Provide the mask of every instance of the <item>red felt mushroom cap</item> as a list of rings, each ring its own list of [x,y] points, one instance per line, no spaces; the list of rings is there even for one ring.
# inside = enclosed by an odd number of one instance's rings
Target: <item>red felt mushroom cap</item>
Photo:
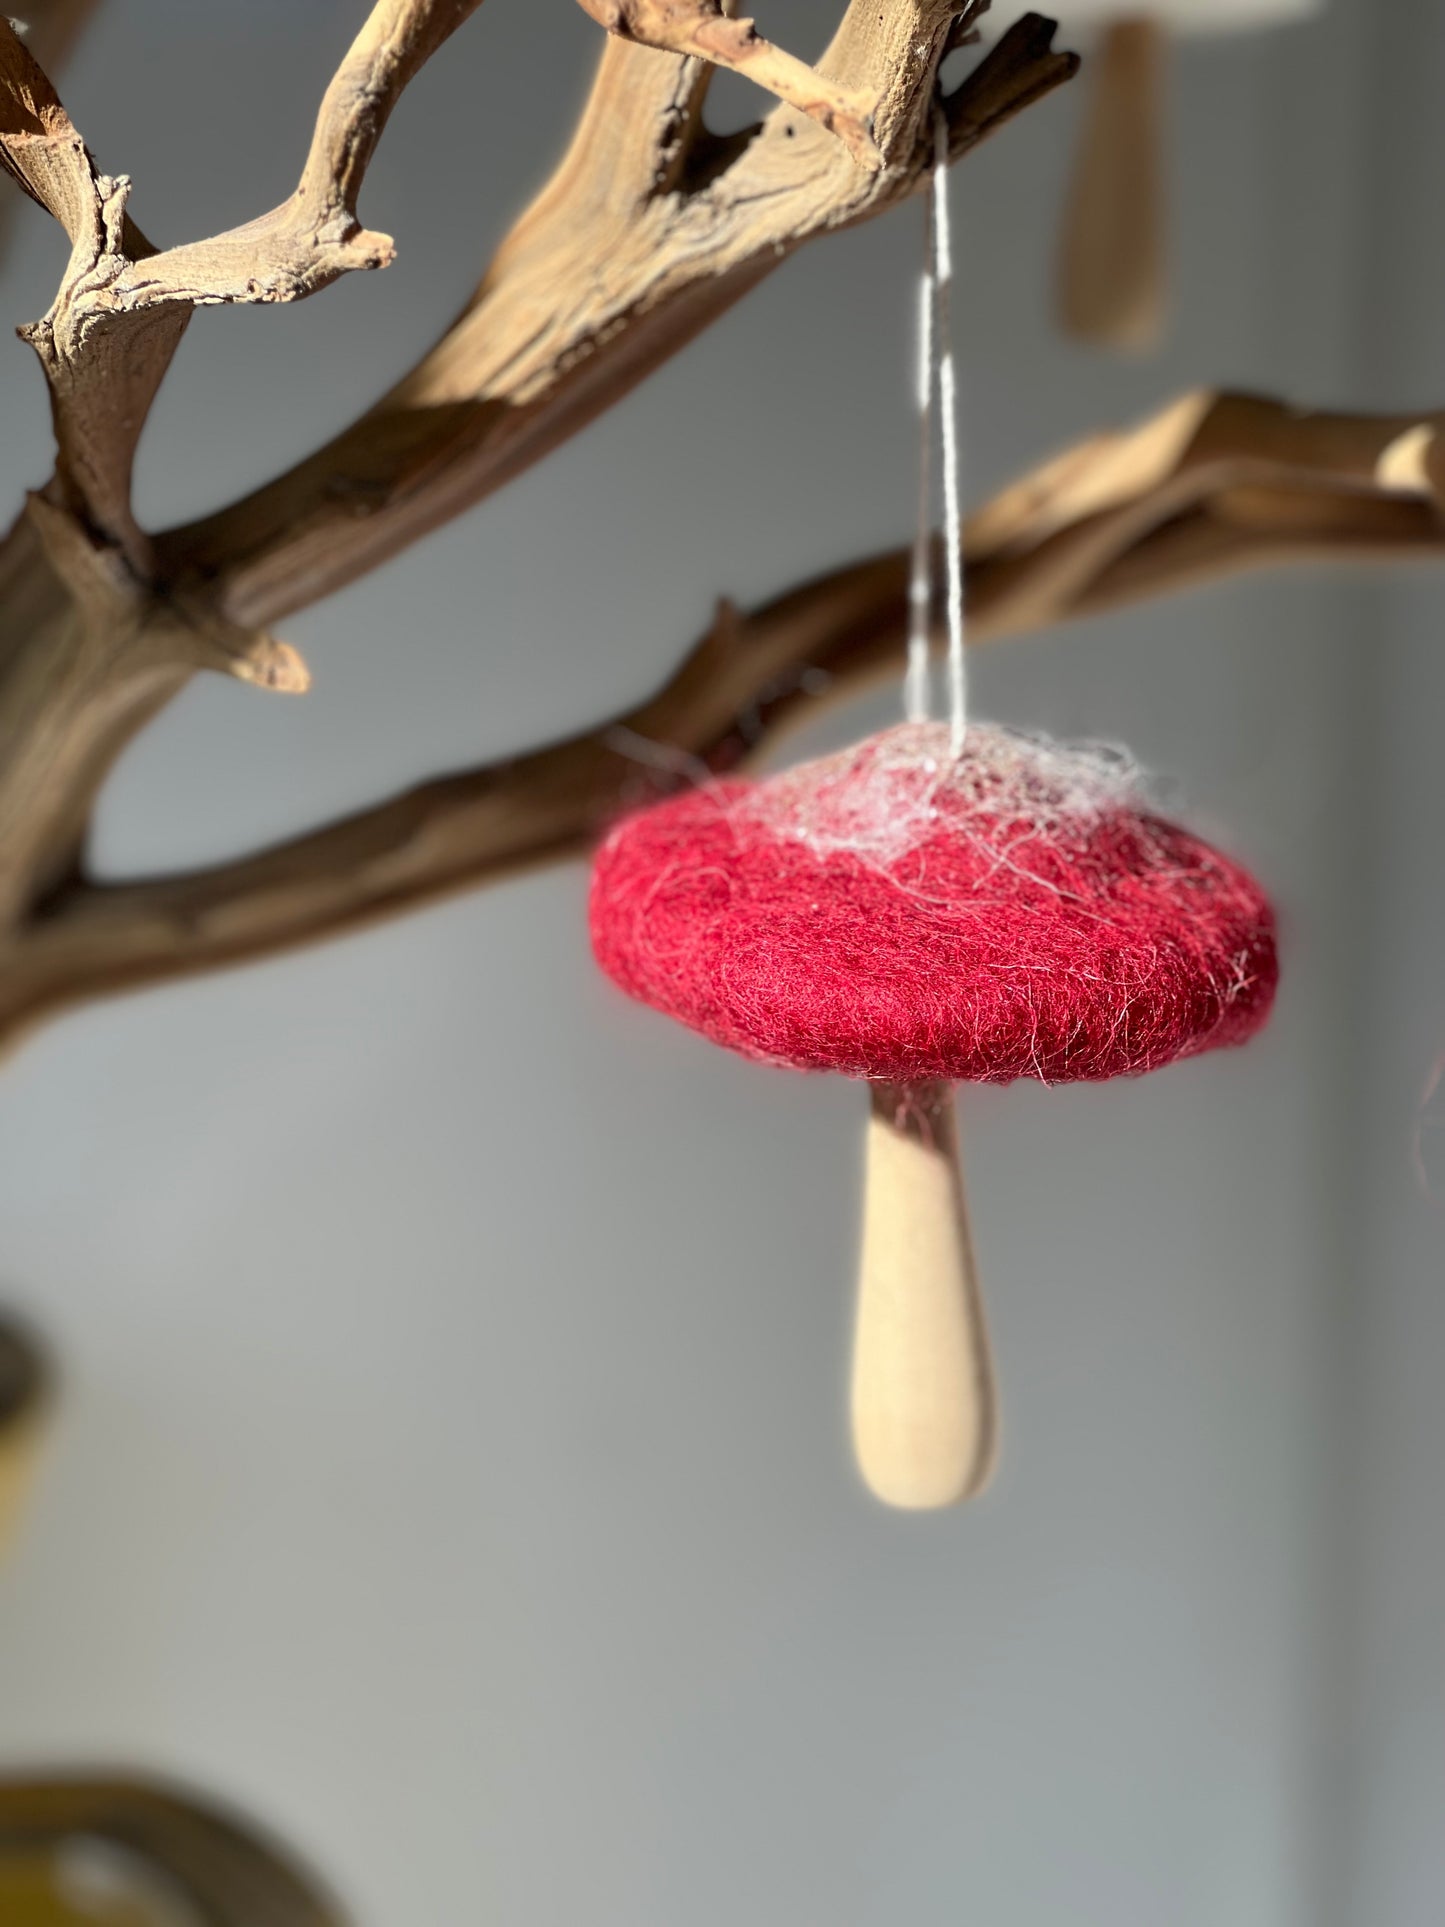
[[[596,856],[589,918],[597,961],[623,990],[728,1047],[760,1060],[881,1080],[1065,1081],[1133,1074],[1252,1036],[1266,1020],[1278,982],[1273,913],[1257,882],[1207,844],[1148,810],[1131,767],[1111,752],[1069,750],[979,724],[956,760],[941,725],[901,725],[847,751],[761,782],[721,781],[644,810],[618,823]]]

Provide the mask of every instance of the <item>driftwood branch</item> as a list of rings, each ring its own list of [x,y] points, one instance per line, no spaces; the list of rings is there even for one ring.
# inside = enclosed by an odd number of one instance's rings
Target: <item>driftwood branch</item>
[[[381,265],[391,242],[362,228],[355,207],[367,164],[401,90],[427,57],[477,6],[480,0],[378,0],[326,93],[298,188],[283,206],[229,235],[157,251],[127,215],[130,182],[101,172],[45,73],[7,18],[0,17],[0,164],[28,195],[61,222],[72,253],[49,313],[20,333],[34,346],[49,385],[57,448],[56,473],[0,543],[0,925],[22,914],[78,864],[95,793],[118,752],[199,667],[215,668],[273,689],[302,690],[308,678],[298,657],[259,625],[240,623],[192,585],[161,581],[150,544],[130,513],[130,474],[137,438],[194,308],[219,302],[292,300],[315,291],[348,267]]]
[[[98,5],[98,0],[30,0],[19,23],[19,29],[33,58],[46,75],[53,76],[59,73]],[[11,191],[7,180],[0,179],[0,259],[8,241],[11,219],[19,196]],[[0,175],[8,175],[11,170],[0,160]]]
[[[709,63],[611,37],[579,131],[553,180],[503,245],[465,315],[405,382],[335,445],[231,510],[154,543],[132,517],[129,476],[137,440],[185,326],[199,305],[298,300],[350,268],[382,265],[392,244],[361,224],[357,199],[376,143],[402,88],[480,0],[377,0],[325,94],[298,187],[281,206],[229,234],[157,250],[128,215],[129,180],[102,173],[33,53],[0,18],[0,159],[17,182],[64,226],[73,250],[51,311],[26,331],[49,381],[57,445],[56,473],[0,542],[0,938],[79,874],[93,800],[117,754],[199,667],[215,668],[277,690],[304,688],[305,665],[267,629],[273,616],[351,578],[506,480],[621,395],[806,238],[884,210],[916,186],[927,152],[937,67],[958,22],[953,0],[851,0],[819,75],[868,97],[879,167],[865,170],[819,121],[784,103],[752,134],[719,140],[702,123]],[[1073,71],[1073,57],[1051,52],[1049,24],[1030,17],[987,57],[948,104],[959,153]]]
[[[57,479],[69,506],[124,552],[138,572],[147,568],[148,550],[130,512],[130,472],[139,435],[190,316],[198,306],[293,301],[315,292],[350,269],[384,267],[394,252],[390,238],[364,229],[356,214],[357,198],[368,162],[398,96],[431,52],[480,4],[480,0],[379,0],[324,96],[307,162],[295,192],[282,206],[229,233],[166,250],[155,250],[127,215],[130,179],[101,173],[42,69],[8,20],[0,17],[0,160],[24,190],[62,223],[73,251],[52,308],[22,332],[39,356],[51,393],[58,453]]]
[[[120,989],[186,975],[343,932],[447,894],[581,853],[618,811],[747,760],[804,711],[899,669],[906,623],[906,556],[901,550],[815,581],[748,615],[723,604],[714,624],[659,693],[634,711],[539,751],[434,781],[254,856],[191,873],[110,885],[77,880],[58,892],[0,960],[0,1032],[17,1032],[64,1005]],[[1373,417],[1304,412],[1246,394],[1187,396],[1135,430],[1093,438],[1038,468],[971,517],[966,528],[971,635],[985,643],[1246,568],[1326,557],[1355,559],[1445,555],[1445,520],[1438,491],[1445,466],[1445,415]]]
[[[931,154],[933,85],[956,9],[937,0],[853,0],[818,71],[877,100],[871,123],[882,166],[868,172],[815,121],[784,104],[748,135],[725,143],[707,133],[700,116],[709,69],[614,39],[607,46],[575,139],[555,174],[505,240],[465,311],[414,369],[354,425],[277,480],[200,521],[159,538],[161,571],[176,580],[198,579],[235,621],[265,624],[338,588],[504,484],[614,403],[807,241],[877,215],[915,192]],[[947,102],[954,156],[961,156],[1075,71],[1076,56],[1052,50],[1053,24],[1028,15],[993,48]]]

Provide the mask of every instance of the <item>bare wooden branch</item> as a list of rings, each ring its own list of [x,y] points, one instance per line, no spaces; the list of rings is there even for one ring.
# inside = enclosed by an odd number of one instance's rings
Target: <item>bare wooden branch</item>
[[[205,241],[157,251],[126,216],[130,180],[101,174],[42,70],[8,21],[0,18],[0,159],[22,187],[64,225],[73,253],[51,310],[21,333],[34,347],[50,385],[58,450],[58,482],[73,507],[120,548],[139,575],[151,574],[149,549],[130,512],[130,472],[139,435],[190,316],[199,305],[300,300],[351,269],[384,267],[394,252],[390,238],[362,227],[355,206],[368,162],[398,96],[431,52],[480,5],[480,0],[378,0],[325,96],[298,189],[282,206],[240,228]]]
[[[804,712],[900,668],[906,624],[906,557],[901,550],[815,581],[746,616],[727,605],[663,690],[635,710],[540,751],[437,780],[259,854],[190,874],[109,885],[73,879],[0,952],[0,1037],[86,997],[212,968],[342,932],[446,894],[580,853],[617,812],[684,783],[739,766]],[[1304,560],[1445,556],[1445,525],[1432,460],[1445,415],[1372,417],[1303,412],[1256,396],[1190,394],[1134,430],[1095,437],[1036,469],[971,517],[966,531],[971,636],[989,642],[1247,568]]]
[[[131,313],[173,303],[189,307],[220,304],[290,302],[312,294],[349,270],[383,268],[394,256],[392,237],[365,229],[357,215],[357,198],[378,140],[402,91],[429,57],[479,6],[482,0],[378,0],[323,98],[309,154],[297,189],[283,205],[229,233],[162,252],[122,273],[110,291],[113,303]]]
[[[202,666],[278,691],[305,689],[308,677],[299,656],[267,633],[233,624],[207,606],[152,592],[138,582],[122,554],[76,519],[56,496],[44,491],[28,498],[25,514],[0,545],[0,927],[27,913],[31,904],[75,868],[97,788],[121,747]]]
[[[20,16],[11,18],[10,23],[20,35],[37,66],[48,76],[53,76],[61,70],[98,6],[100,0],[29,0]],[[7,210],[3,204],[3,190],[0,190],[0,234],[3,230]],[[6,171],[4,162],[0,159],[0,171]]]
[[[157,252],[126,215],[129,181],[100,172],[42,69],[8,20],[0,17],[0,158],[13,178],[63,225],[73,247],[57,298],[43,321],[21,331],[36,349],[50,386],[57,445],[57,473],[0,543],[0,924],[19,916],[75,869],[96,791],[119,750],[200,667],[211,667],[274,690],[304,690],[308,676],[298,656],[258,624],[239,622],[192,588],[157,581],[149,543],[130,513],[130,473],[134,450],[150,406],[194,306],[217,301],[291,299],[312,291],[347,266],[378,264],[391,244],[360,227],[355,204],[368,162],[395,99],[431,51],[479,4],[479,0],[378,0],[324,98],[300,185],[282,209],[214,242]]]
[[[750,140],[722,145],[703,135],[697,110],[705,76],[696,64],[610,41],[575,141],[552,179],[506,239],[467,309],[415,369],[351,428],[274,482],[211,516],[159,538],[162,572],[200,579],[236,621],[264,624],[353,580],[419,536],[501,486],[630,390],[806,241],[873,216],[915,191],[930,154],[932,85],[956,9],[937,0],[853,0],[819,72],[877,97],[873,128],[884,166],[867,173],[813,121],[780,106]],[[948,101],[953,153],[960,156],[1075,71],[1076,56],[1052,50],[1053,24],[1028,15],[997,44]]]
[[[80,141],[51,84],[9,19],[0,15],[0,164],[28,196],[54,215],[73,241],[86,223],[91,192],[89,169],[76,153]]]
[[[56,474],[0,543],[0,949],[51,916],[78,889],[92,801],[120,749],[201,665],[279,690],[305,688],[305,665],[268,631],[261,607],[322,592],[500,483],[613,400],[810,235],[868,216],[912,190],[927,156],[936,65],[959,28],[954,0],[852,0],[804,104],[867,98],[880,165],[869,173],[810,115],[783,104],[754,133],[720,140],[701,121],[710,63],[610,38],[587,113],[557,175],[499,252],[476,300],[446,340],[357,431],[354,463],[325,452],[229,521],[221,515],[215,549],[194,532],[156,549],[130,513],[130,466],[141,427],[191,312],[210,302],[296,300],[350,267],[381,264],[391,243],[362,227],[356,205],[368,162],[400,89],[480,0],[378,0],[325,96],[297,191],[269,215],[208,241],[157,251],[128,217],[129,181],[101,173],[38,63],[6,22],[0,22],[0,157],[27,192],[66,226],[73,252],[52,310],[27,331],[49,379],[58,447]],[[1073,59],[1050,51],[1048,25],[1032,18],[991,54],[950,103],[954,148],[961,152],[1072,70]],[[741,54],[729,11],[708,23],[699,0],[693,45]],[[782,76],[775,51],[750,41],[761,78]]]

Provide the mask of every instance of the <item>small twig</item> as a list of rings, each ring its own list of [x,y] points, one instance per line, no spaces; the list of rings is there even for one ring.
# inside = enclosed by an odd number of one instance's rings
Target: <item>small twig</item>
[[[762,37],[752,19],[725,14],[720,0],[579,0],[584,10],[611,33],[644,46],[702,60],[739,73],[833,133],[864,168],[877,169],[883,162],[872,133],[877,97],[830,81],[811,66]]]

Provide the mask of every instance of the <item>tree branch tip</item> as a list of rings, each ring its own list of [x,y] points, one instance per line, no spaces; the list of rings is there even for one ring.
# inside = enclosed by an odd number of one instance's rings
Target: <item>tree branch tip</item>
[[[198,657],[202,666],[268,692],[285,695],[300,695],[309,692],[313,680],[309,666],[296,648],[264,631],[237,634],[234,638],[217,631],[200,633]]]
[[[1381,488],[1394,493],[1415,494],[1438,497],[1440,490],[1435,473],[1440,461],[1437,428],[1432,422],[1419,422],[1406,429],[1383,449],[1375,465],[1374,478]]]
[[[967,47],[978,44],[981,37],[977,23],[991,8],[991,0],[969,0],[955,13],[943,49],[943,57]]]
[[[1053,46],[1059,23],[1044,13],[1021,13],[952,91],[942,95],[942,107],[952,133],[983,133],[1070,80],[1084,63],[1072,49]],[[955,141],[954,158],[966,150]]]
[[[396,245],[393,237],[386,233],[364,229],[359,229],[340,245],[347,258],[346,266],[362,270],[380,270],[392,265],[396,257]]]
[[[1082,64],[1082,56],[1072,49],[1055,47],[1054,42],[1061,23],[1051,16],[1030,11],[1020,16],[1000,36],[970,76],[970,80],[994,61],[1017,62],[1024,64],[1042,62],[1063,63],[1066,69],[1063,78],[1072,77]]]
[[[313,679],[309,667],[299,652],[293,646],[278,639],[267,637],[268,648],[257,648],[254,655],[238,659],[233,673],[241,680],[279,694],[296,695],[307,693],[312,686]]]
[[[202,597],[182,589],[157,596],[148,611],[146,624],[154,653],[164,659],[190,664],[278,694],[304,694],[312,687],[311,671],[298,650],[266,630],[236,623],[215,611]]]
[[[1074,77],[1082,64],[1079,53],[1052,45],[1059,23],[1048,17],[1030,12],[1015,21],[960,83],[943,97],[941,103],[950,134],[950,160],[957,160],[988,133]]]
[[[1025,37],[1041,52],[1052,52],[1054,37],[1059,28],[1059,20],[1052,15],[1031,11],[1022,15],[1001,35],[1001,41],[1017,35],[1021,43]]]
[[[34,124],[25,131],[45,138],[64,133],[71,125],[52,82],[27,44],[28,24],[0,14],[0,72],[4,73],[5,93],[11,104]]]

